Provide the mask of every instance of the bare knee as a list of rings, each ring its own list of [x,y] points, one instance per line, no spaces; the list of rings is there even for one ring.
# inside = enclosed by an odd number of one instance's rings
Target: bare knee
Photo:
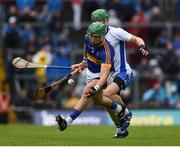
[[[117,102],[119,104],[123,103],[120,96],[118,95],[114,92],[113,93],[113,89],[112,91],[110,90],[105,89],[104,91],[103,89],[103,96],[108,98],[115,102]]]
[[[103,96],[108,97],[110,97],[114,95],[111,90],[105,89],[103,91]]]

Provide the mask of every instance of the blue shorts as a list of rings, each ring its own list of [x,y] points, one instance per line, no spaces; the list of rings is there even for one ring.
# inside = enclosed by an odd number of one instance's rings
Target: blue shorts
[[[127,88],[130,84],[131,86],[131,84],[133,80],[133,72],[129,73],[128,74],[126,73],[120,73],[115,75],[114,82],[119,86],[121,90]]]

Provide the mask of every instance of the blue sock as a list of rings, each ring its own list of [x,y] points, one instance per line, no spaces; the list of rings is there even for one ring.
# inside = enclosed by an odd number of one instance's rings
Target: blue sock
[[[70,114],[70,118],[71,116],[72,120],[76,119],[80,114],[81,112],[80,111],[76,109],[72,109],[71,113]]]
[[[113,108],[113,110],[117,108],[117,104],[114,102],[113,101],[110,107],[112,110]]]

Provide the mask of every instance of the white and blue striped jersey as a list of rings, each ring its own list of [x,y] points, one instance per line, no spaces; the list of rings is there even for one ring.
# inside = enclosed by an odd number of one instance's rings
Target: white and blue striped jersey
[[[132,72],[132,70],[127,62],[126,57],[126,50],[125,43],[126,41],[130,41],[133,35],[124,30],[120,28],[116,28],[114,27],[108,26],[107,33],[106,31],[105,37],[108,41],[113,47],[115,51],[114,63],[115,71],[115,76],[120,73],[127,74],[133,73]]]

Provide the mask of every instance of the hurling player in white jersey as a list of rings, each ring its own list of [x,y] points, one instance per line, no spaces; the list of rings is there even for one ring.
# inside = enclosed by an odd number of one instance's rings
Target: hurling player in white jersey
[[[109,18],[107,11],[103,9],[98,9],[94,11],[93,11],[91,15],[91,21],[94,22],[101,22],[106,25],[106,32],[105,37],[110,44],[112,45],[115,50],[114,64],[115,68],[114,79],[112,83],[104,90],[103,91],[103,96],[109,98],[118,103],[124,106],[124,107],[119,115],[120,121],[118,119],[116,114],[109,109],[107,109],[109,113],[117,128],[117,132],[114,137],[119,138],[126,137],[128,134],[127,128],[129,127],[132,114],[127,108],[124,104],[121,99],[117,94],[119,94],[120,90],[123,90],[131,84],[133,79],[133,74],[132,70],[127,62],[126,57],[126,51],[125,42],[129,42],[134,44],[138,46],[139,49],[144,56],[148,55],[148,51],[146,49],[145,44],[142,38],[141,38],[129,33],[126,31],[120,28],[116,28],[114,27],[108,26],[108,22]]]

